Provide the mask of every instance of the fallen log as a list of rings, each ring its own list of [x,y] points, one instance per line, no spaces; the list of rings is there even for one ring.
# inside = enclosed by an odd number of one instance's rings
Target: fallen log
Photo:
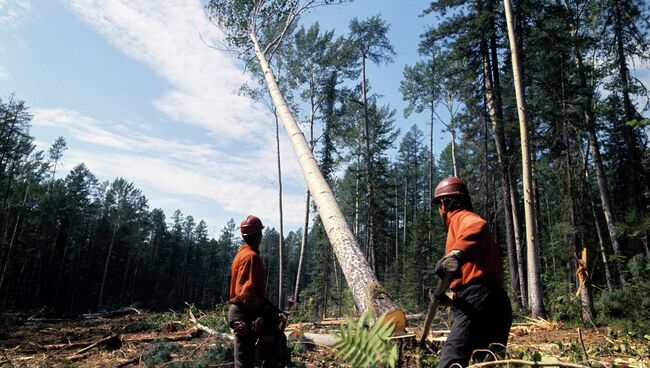
[[[189,310],[190,319],[198,329],[207,333],[215,337],[226,340],[234,340],[234,336],[229,334],[219,332],[213,329],[198,322],[198,321],[194,315],[191,308],[187,309]]]
[[[319,334],[315,333],[305,332],[301,330],[294,330],[292,331],[285,331],[288,341],[296,343],[304,343],[311,344],[319,346],[327,347],[331,347],[335,345],[338,339],[335,335],[331,334]]]
[[[104,318],[108,318],[127,315],[132,314],[136,314],[140,315],[142,312],[132,307],[126,307],[117,310],[105,312],[94,313],[82,314],[82,318],[87,320],[89,319]]]

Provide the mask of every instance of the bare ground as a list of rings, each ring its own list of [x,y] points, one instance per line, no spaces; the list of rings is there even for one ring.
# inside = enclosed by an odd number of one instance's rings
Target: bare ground
[[[143,313],[139,315],[48,323],[40,322],[24,323],[25,316],[14,315],[14,323],[0,331],[0,367],[141,367],[158,366],[177,367],[194,365],[198,366],[225,367],[231,366],[231,342],[226,339],[218,339],[199,330],[180,314],[178,321],[171,320],[152,324],[152,314]],[[649,349],[650,341],[603,327],[579,328],[563,326],[559,323],[543,321],[528,321],[527,323],[514,326],[511,332],[508,349],[510,357],[528,360],[552,357],[560,361],[588,363],[597,366],[650,367]],[[310,346],[297,342],[293,347],[293,360],[297,366],[316,367],[338,367],[342,365],[331,348]],[[413,340],[403,342],[403,366],[427,365],[426,357],[437,354],[438,343],[431,343],[431,348],[424,352],[418,349]],[[317,333],[335,333],[336,325],[297,324],[290,327]],[[442,338],[444,326],[433,327]],[[415,327],[409,330],[418,336],[419,328]],[[417,326],[421,321],[412,321],[410,325]]]

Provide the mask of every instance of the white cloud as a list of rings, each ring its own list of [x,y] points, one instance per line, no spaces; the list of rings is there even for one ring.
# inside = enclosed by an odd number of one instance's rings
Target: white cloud
[[[26,15],[31,9],[31,2],[28,0],[0,0],[0,28],[8,28],[13,27],[21,23],[25,19]]]
[[[64,156],[67,168],[83,161],[100,179],[109,180],[121,176],[135,183],[150,198],[151,206],[156,207],[174,204],[183,211],[196,217],[202,217],[192,211],[193,207],[205,207],[206,203],[213,207],[216,214],[212,217],[204,218],[213,226],[221,226],[231,217],[238,218],[255,212],[273,226],[278,225],[277,173],[274,148],[272,144],[262,145],[260,149],[251,148],[234,154],[221,152],[218,146],[207,144],[193,144],[164,139],[143,133],[137,124],[116,125],[109,122],[102,122],[70,110],[35,108],[33,112],[33,126],[41,128],[54,128],[68,140],[69,149]],[[302,193],[292,194],[284,193],[283,203],[286,225],[292,228],[299,228],[304,208]],[[285,181],[295,186],[303,185],[287,143],[283,144]],[[39,148],[44,149],[49,145],[41,142]],[[176,208],[170,207],[164,209],[171,211]]]
[[[99,121],[71,110],[57,109],[35,109],[34,124],[46,128],[65,129],[67,138],[84,144],[69,143],[70,149],[66,154],[68,162],[85,162],[99,177],[110,178],[121,176],[133,181],[146,192],[147,188],[159,193],[159,200],[148,194],[152,203],[178,203],[179,198],[189,203],[180,209],[192,214],[192,201],[211,201],[225,219],[255,212],[277,224],[277,173],[273,119],[266,108],[247,97],[234,94],[243,83],[253,83],[243,72],[233,54],[214,50],[204,44],[223,45],[223,34],[207,19],[200,0],[133,1],[127,0],[72,0],[61,2],[95,29],[123,53],[149,66],[169,83],[169,87],[151,104],[179,124],[190,124],[203,129],[214,138],[215,145],[175,141],[152,136],[153,132],[135,123]],[[296,229],[303,215],[304,183],[289,143],[284,137],[281,141],[283,161],[283,184],[298,194],[284,193],[285,224]],[[224,151],[238,146],[237,152]]]
[[[236,65],[236,59],[228,52],[219,52],[206,46],[200,37],[210,44],[222,44],[223,34],[207,19],[199,0],[134,1],[126,0],[73,0],[64,3],[95,28],[124,53],[149,65],[172,85],[170,89],[154,102],[154,106],[176,120],[206,128],[218,138],[227,137],[254,141],[257,136],[267,134],[269,129],[264,129],[262,122],[269,121],[268,112],[245,97],[233,94],[244,82],[251,82]]]

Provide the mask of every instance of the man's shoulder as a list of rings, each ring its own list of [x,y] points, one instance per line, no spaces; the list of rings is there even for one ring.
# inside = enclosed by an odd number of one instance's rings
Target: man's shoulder
[[[487,226],[487,221],[477,214],[468,210],[464,210],[459,213],[459,218],[461,226],[465,227],[480,228]]]
[[[246,245],[242,245],[238,251],[238,252],[235,257],[235,260],[241,262],[250,259],[255,258],[259,258],[259,254],[254,251],[251,247]]]

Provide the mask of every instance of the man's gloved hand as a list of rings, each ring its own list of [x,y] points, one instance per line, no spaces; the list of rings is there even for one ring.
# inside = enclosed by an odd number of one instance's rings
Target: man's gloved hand
[[[462,252],[458,251],[452,251],[452,252],[438,261],[436,265],[435,272],[439,277],[440,279],[444,279],[444,277],[448,274],[454,279],[460,278],[462,275],[461,269],[464,262],[464,256]]]
[[[440,306],[444,306],[446,307],[453,306],[454,293],[450,290],[447,290],[444,295],[436,296],[437,301]]]
[[[248,331],[248,327],[244,321],[234,321],[232,324],[233,332],[234,330],[235,335],[241,336],[245,335]]]
[[[452,306],[453,304],[453,299],[454,295],[452,291],[451,290],[447,290],[445,294],[439,295],[435,295],[434,290],[429,288],[428,292],[428,296],[430,301],[432,302],[436,300],[439,306],[443,306],[445,307]]]

